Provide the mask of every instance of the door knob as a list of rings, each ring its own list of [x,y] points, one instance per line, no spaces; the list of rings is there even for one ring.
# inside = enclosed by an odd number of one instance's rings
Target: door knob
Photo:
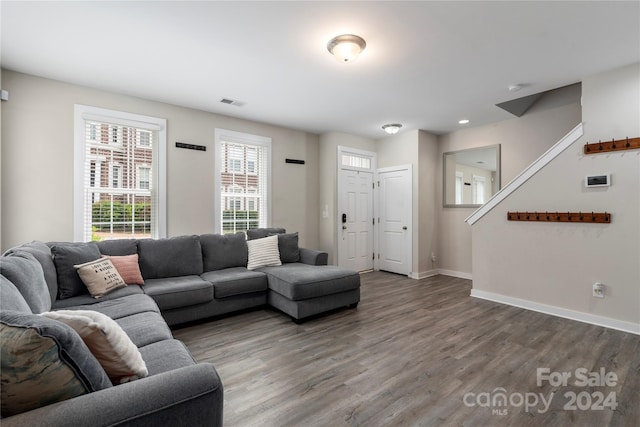
[[[348,229],[347,228],[347,226],[343,225],[342,228],[344,230]]]
[[[403,230],[407,230],[407,226],[403,226],[402,228]]]

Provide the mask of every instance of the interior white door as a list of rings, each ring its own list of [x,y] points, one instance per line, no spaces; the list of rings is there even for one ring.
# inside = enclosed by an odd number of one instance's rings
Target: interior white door
[[[357,271],[369,270],[373,268],[373,172],[341,170],[339,195],[342,201],[339,205],[338,232],[339,237],[338,260],[340,266]]]
[[[410,166],[396,169],[382,169],[378,171],[379,193],[379,203],[378,207],[379,219],[378,235],[379,239],[379,256],[377,265],[378,269],[401,274],[408,275],[411,270],[412,234],[412,174]]]

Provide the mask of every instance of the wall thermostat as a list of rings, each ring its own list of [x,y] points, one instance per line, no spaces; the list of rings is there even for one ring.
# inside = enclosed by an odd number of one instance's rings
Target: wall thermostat
[[[603,187],[611,185],[611,174],[604,174],[602,175],[594,175],[585,177],[585,187]]]

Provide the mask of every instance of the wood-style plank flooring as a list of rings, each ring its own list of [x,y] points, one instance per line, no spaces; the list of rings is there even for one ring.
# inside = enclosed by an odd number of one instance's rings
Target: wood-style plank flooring
[[[361,302],[357,309],[339,310],[299,325],[280,312],[266,308],[175,329],[173,334],[188,345],[197,361],[214,363],[225,387],[224,422],[226,427],[346,426],[640,426],[640,336],[555,317],[470,297],[471,281],[444,276],[418,280],[383,272],[362,274]],[[586,372],[612,372],[618,377],[614,385],[576,386],[575,370],[586,367]],[[537,368],[549,368],[550,373],[571,373],[566,385],[537,384]],[[599,393],[616,398],[617,408],[613,412]],[[577,397],[572,411],[571,392]],[[499,399],[506,395],[507,404]]]

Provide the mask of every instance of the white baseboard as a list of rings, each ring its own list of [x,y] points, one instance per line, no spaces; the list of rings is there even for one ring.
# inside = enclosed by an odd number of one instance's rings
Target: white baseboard
[[[422,279],[434,276],[435,276],[441,273],[436,269],[432,269],[434,270],[430,270],[422,272],[410,272],[408,276],[409,278],[416,279]]]
[[[465,279],[472,280],[472,275],[471,273],[455,271],[454,270],[442,269],[438,269],[438,274],[460,278]]]
[[[640,324],[636,323],[618,320],[564,308],[538,303],[531,301],[502,295],[475,289],[471,289],[471,296],[478,298],[500,303],[555,316],[618,330],[638,335],[640,335]]]
[[[471,280],[473,276],[469,273],[461,272],[451,270],[441,269],[433,269],[428,271],[418,272],[410,272],[408,275],[409,278],[416,279],[422,279],[439,275],[443,275],[455,277],[465,279]]]

